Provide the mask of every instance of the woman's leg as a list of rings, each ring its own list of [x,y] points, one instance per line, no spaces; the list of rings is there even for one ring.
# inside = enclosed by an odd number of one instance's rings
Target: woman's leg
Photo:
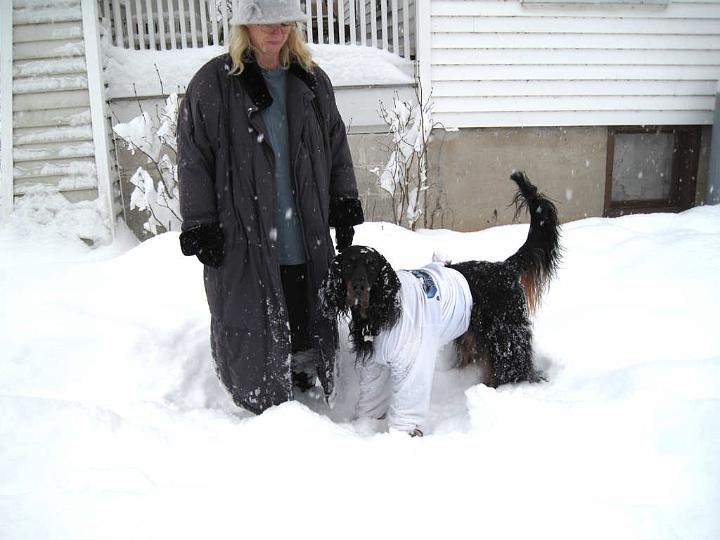
[[[293,354],[292,365],[292,377],[294,386],[304,391],[315,386],[315,354],[311,349],[311,343],[309,333],[309,325],[310,313],[305,264],[299,265],[281,266],[281,276],[291,332],[291,349]]]

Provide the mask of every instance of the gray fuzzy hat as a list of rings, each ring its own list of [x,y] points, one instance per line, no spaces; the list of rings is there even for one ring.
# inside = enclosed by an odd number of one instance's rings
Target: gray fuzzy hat
[[[230,25],[255,24],[272,24],[285,22],[304,21],[306,16],[301,7],[300,0],[233,0],[233,6],[232,17],[230,21]]]

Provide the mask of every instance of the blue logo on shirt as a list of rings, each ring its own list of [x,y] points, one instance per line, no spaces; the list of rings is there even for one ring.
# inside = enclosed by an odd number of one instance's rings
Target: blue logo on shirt
[[[428,272],[421,270],[411,270],[412,274],[421,281],[424,293],[427,298],[433,298],[437,293],[437,287],[432,277]]]

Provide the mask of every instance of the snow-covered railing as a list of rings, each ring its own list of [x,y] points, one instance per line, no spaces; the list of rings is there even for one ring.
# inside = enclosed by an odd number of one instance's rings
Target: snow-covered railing
[[[231,17],[232,0],[98,0],[102,17],[106,22],[115,46],[131,49],[167,50],[202,47],[214,45],[224,46],[229,35],[229,21]],[[371,46],[391,52],[407,59],[414,58],[415,52],[414,38],[415,0],[307,0],[305,7],[308,19],[301,24],[309,43],[341,44]]]

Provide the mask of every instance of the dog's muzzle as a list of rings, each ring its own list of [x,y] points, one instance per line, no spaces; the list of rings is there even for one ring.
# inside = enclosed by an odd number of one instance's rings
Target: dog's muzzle
[[[358,309],[362,317],[366,317],[370,302],[370,285],[365,281],[348,281],[346,284],[346,289],[347,293],[346,298],[346,305],[352,309]]]

